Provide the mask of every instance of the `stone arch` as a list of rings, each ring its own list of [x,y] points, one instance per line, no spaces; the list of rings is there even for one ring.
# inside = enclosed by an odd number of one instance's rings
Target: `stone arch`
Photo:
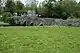
[[[26,21],[24,21],[23,26],[26,26]]]
[[[68,26],[72,26],[71,22],[70,24],[69,22]]]
[[[34,23],[32,22],[31,21],[30,26],[34,26]]]
[[[20,26],[21,23],[19,21],[17,25]]]
[[[44,24],[42,23],[40,23],[39,26],[44,26]]]

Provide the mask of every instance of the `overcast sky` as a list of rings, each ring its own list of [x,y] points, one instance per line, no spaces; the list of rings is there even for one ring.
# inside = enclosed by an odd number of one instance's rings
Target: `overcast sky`
[[[77,0],[78,3],[80,0]]]
[[[23,4],[24,2],[24,5],[26,0],[21,0]],[[45,0],[37,0],[37,1],[41,2]],[[77,0],[78,3],[80,0]]]
[[[24,3],[25,3],[26,0],[20,0]],[[36,0],[40,2],[45,1],[43,0]]]

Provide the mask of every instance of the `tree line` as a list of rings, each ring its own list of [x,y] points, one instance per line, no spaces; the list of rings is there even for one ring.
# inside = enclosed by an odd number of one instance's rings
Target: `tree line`
[[[59,1],[53,0],[46,0],[42,2],[39,6],[37,10],[38,10],[37,13],[41,15],[42,15],[42,17],[56,18],[66,19],[69,18],[80,18],[80,2],[78,3],[77,4],[76,0],[57,0]]]
[[[9,17],[13,16],[16,11],[17,13],[17,15],[20,16],[21,14],[22,13],[27,12],[29,10],[34,10],[37,12],[35,13],[42,16],[40,17],[54,18],[64,19],[71,18],[80,18],[80,2],[78,3],[77,4],[76,0],[57,0],[59,1],[55,0],[45,0],[39,4],[38,8],[37,5],[33,5],[33,3],[31,7],[27,6],[29,5],[24,5],[21,1],[17,1],[15,2],[12,0],[7,0],[4,7],[1,6],[3,5],[1,0],[0,1],[0,15],[3,15],[2,19],[0,17],[0,20],[4,20],[3,21],[7,22],[8,17]]]
[[[0,0],[0,17],[1,15],[4,16],[0,18],[0,21],[8,22],[10,16],[11,17],[15,15],[14,13],[17,13],[17,17],[18,16],[22,15],[20,14],[27,11],[26,7],[24,5],[21,1],[17,1],[15,2],[12,0],[7,0],[5,3],[6,4],[2,4],[5,2],[3,2]]]

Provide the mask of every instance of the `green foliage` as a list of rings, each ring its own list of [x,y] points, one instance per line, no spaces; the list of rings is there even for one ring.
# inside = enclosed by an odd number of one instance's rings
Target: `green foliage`
[[[80,3],[78,3],[75,7],[76,10],[73,15],[78,18],[80,18]]]
[[[68,17],[71,16],[72,13],[75,11],[75,4],[77,3],[72,1],[59,1],[55,4],[55,7],[53,8],[53,13],[56,13],[57,15],[55,15],[57,18],[67,19]],[[54,14],[53,15],[54,15]]]
[[[8,22],[10,16],[11,18],[12,14],[8,12],[6,12],[2,14],[2,21],[4,22]]]
[[[1,0],[0,1],[0,15],[1,13]]]
[[[50,0],[46,1],[44,6],[47,8],[48,12],[46,13],[48,13],[48,17],[53,17],[53,10],[54,4],[56,0]]]
[[[36,4],[31,4],[31,6],[30,6],[27,4],[26,3],[25,9],[28,10],[36,10],[37,7]]]
[[[12,15],[15,11],[15,4],[13,0],[7,0],[6,4],[5,5],[5,11],[10,12]]]
[[[16,6],[16,11],[19,17],[20,14],[21,16],[21,12],[24,12],[24,5],[21,1],[17,1],[16,4],[15,8]]]
[[[33,10],[33,8],[26,5],[25,9],[28,11],[29,10]]]
[[[2,14],[0,14],[0,21],[2,21]]]
[[[23,2],[22,4],[21,1],[17,1],[16,4],[16,11],[18,11],[23,10],[24,6]]]
[[[45,4],[45,2],[42,2],[37,9],[37,13],[40,15],[42,16],[40,17],[49,17],[46,15],[50,15],[48,13],[48,9],[44,6]]]
[[[75,11],[73,15],[77,18],[80,18],[80,11]]]
[[[3,28],[4,27],[0,28],[0,53],[80,53],[80,27],[11,27]]]
[[[39,9],[38,10],[41,15],[43,15],[43,14],[47,17],[49,17],[54,18],[52,17],[56,18],[59,18],[66,19],[71,16],[76,16],[77,18],[80,14],[79,15],[80,9],[80,4],[78,3],[74,0],[62,0],[58,1],[54,0],[47,0],[45,1],[44,1],[40,4],[43,6],[39,6]],[[46,10],[47,10],[47,11],[46,12]]]
[[[39,6],[37,9],[39,15],[40,14],[42,16],[46,16],[47,14],[47,9],[44,7]]]
[[[15,25],[15,21],[14,18],[9,18],[9,22],[8,23],[13,26]]]

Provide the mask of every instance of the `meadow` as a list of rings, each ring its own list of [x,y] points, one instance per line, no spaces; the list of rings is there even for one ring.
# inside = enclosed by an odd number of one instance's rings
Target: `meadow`
[[[37,27],[33,26],[35,27],[1,27],[0,30],[0,53],[80,53],[80,27]]]

